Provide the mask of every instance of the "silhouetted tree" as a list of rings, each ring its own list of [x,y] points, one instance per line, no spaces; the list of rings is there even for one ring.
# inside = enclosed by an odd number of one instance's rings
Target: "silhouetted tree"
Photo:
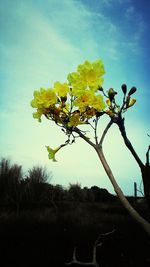
[[[69,185],[68,194],[68,198],[71,200],[79,201],[83,201],[84,199],[84,195],[81,188],[80,184],[76,183],[77,184],[71,184]]]
[[[33,166],[30,170],[29,168],[28,174],[26,178],[26,193],[28,197],[29,201],[29,202],[34,203],[41,202],[44,194],[45,194],[47,190],[46,189],[46,184],[49,179],[49,182],[52,178],[52,173],[50,172],[49,174],[46,169],[40,166]]]

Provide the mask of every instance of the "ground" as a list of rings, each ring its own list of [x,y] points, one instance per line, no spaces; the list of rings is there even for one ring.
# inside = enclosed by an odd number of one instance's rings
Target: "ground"
[[[19,214],[16,214],[16,211],[1,209],[0,218],[0,265],[4,267],[7,266],[39,266],[44,267],[51,266],[56,267],[66,266],[65,263],[72,260],[72,255],[75,246],[77,249],[77,258],[81,261],[92,261],[92,251],[95,240],[101,235],[113,231],[110,235],[101,236],[102,245],[97,248],[97,261],[101,267],[108,267],[112,266],[119,267],[142,267],[150,267],[150,239],[141,227],[129,216],[119,202],[116,201],[111,203],[92,203],[70,202],[60,202],[56,203],[56,207],[44,207],[21,210]],[[144,205],[136,207],[143,216],[149,216]]]

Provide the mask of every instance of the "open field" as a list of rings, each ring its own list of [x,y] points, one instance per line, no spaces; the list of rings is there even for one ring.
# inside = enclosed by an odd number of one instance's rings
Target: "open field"
[[[103,244],[97,248],[97,261],[101,267],[108,267],[112,266],[121,267],[139,266],[146,267],[150,267],[150,241],[141,228],[132,220],[118,201],[112,202],[86,203],[75,201],[62,201],[48,207],[32,207],[20,210],[18,215],[15,210],[7,209],[1,206],[0,213],[0,266],[40,266],[44,267],[49,266],[57,267],[66,266],[65,263],[72,260],[72,254],[75,246],[77,249],[77,258],[82,261],[92,261],[92,251],[95,240],[102,234],[114,230],[114,232],[106,236],[102,236],[100,240]],[[144,203],[140,204],[135,204],[136,208],[146,217],[150,217]]]

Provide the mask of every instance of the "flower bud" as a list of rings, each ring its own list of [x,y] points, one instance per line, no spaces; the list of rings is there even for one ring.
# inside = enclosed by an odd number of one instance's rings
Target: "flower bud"
[[[126,98],[126,108],[130,107],[129,106],[130,98],[129,94]]]
[[[135,88],[137,87],[132,87],[129,92],[128,95],[130,96],[135,93],[137,89]]]
[[[108,95],[111,102],[114,98],[114,96],[117,94],[116,90],[115,92],[113,88],[110,88],[108,92]]]
[[[121,87],[124,94],[126,94],[127,90],[127,88],[126,84],[123,84]]]
[[[129,103],[128,107],[130,107],[134,105],[136,101],[136,99],[132,99]]]

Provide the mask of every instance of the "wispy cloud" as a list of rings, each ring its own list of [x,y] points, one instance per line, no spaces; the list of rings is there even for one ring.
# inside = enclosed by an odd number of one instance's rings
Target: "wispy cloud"
[[[132,0],[102,0],[102,3],[108,7],[110,7],[115,4],[120,4],[120,5],[124,4],[128,4],[132,2]]]
[[[136,10],[136,6],[130,5],[130,6],[126,8],[125,13],[126,24],[127,24],[129,28],[131,32],[128,36],[128,40],[127,44],[130,50],[136,55],[138,54],[139,55],[143,52],[142,49],[142,39],[144,38],[144,34],[146,29],[146,25],[143,17],[140,12]],[[131,29],[130,29],[130,25],[132,25]]]
[[[137,56],[137,55],[142,56],[144,51],[143,50],[144,48],[142,44],[142,38],[144,38],[146,27],[143,16],[140,12],[136,7],[132,1],[128,0],[124,1],[118,0],[114,1],[108,0],[103,0],[101,3],[101,7],[93,12],[94,19],[92,23],[93,27],[93,32],[94,38],[96,38],[99,43],[100,51],[110,59],[113,60],[122,60],[127,53],[130,57],[131,54]],[[114,14],[112,17],[110,14],[110,9]],[[109,6],[109,9],[105,8]],[[97,27],[94,26],[97,25]]]

